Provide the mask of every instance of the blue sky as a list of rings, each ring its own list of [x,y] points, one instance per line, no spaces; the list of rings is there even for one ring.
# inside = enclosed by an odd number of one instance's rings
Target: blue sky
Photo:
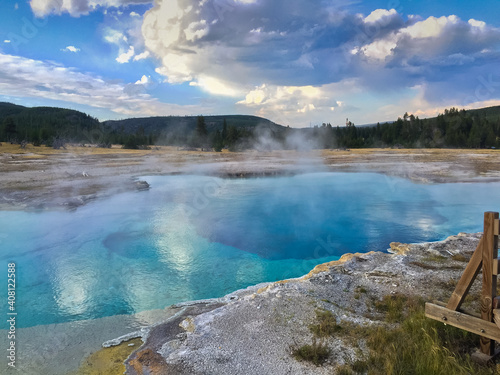
[[[0,4],[0,100],[31,106],[47,105],[79,109],[102,120],[162,115],[252,114],[266,117],[280,124],[301,127],[322,123],[343,124],[347,117],[356,124],[393,120],[407,112],[423,117],[433,116],[449,107],[475,108],[500,104],[500,3],[496,0],[488,0],[477,3],[468,1],[402,0],[371,1],[331,0],[4,0]]]

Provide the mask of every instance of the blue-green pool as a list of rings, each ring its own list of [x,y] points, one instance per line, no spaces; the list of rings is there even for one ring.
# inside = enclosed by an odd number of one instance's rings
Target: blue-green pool
[[[4,287],[7,288],[7,264],[14,261],[17,266],[17,297],[18,327],[94,318],[160,308],[182,301],[222,296],[237,289],[261,282],[300,276],[308,272],[315,264],[339,258],[345,252],[385,250],[391,241],[414,242],[439,240],[461,231],[474,232],[482,230],[483,212],[500,208],[499,183],[416,184],[404,179],[371,173],[313,173],[282,177],[242,179],[224,179],[207,176],[167,176],[143,177],[152,185],[149,191],[126,193],[93,202],[75,211],[43,212],[0,211],[0,266],[4,268]],[[2,311],[7,312],[7,298],[2,298]]]

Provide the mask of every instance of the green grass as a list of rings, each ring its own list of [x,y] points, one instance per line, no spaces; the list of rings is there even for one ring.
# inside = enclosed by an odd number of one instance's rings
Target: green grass
[[[479,336],[425,317],[424,300],[416,297],[409,297],[401,294],[385,295],[381,300],[373,302],[374,308],[386,323],[362,326],[349,322],[338,324],[332,312],[327,310],[316,310],[316,321],[308,327],[314,335],[311,345],[291,346],[293,356],[298,360],[309,361],[319,366],[327,360],[330,355],[327,339],[335,334],[347,345],[359,348],[359,342],[365,342],[367,350],[359,351],[358,358],[336,368],[336,374],[343,375],[365,374],[372,375],[485,375],[500,374],[495,368],[481,366],[471,360],[470,355],[479,348]]]
[[[425,261],[436,262],[445,262],[447,259],[447,257],[441,255],[433,254],[428,256],[422,259]]]
[[[328,310],[316,310],[316,322],[309,327],[312,333],[317,337],[323,337],[332,336],[336,333],[340,331],[342,327],[336,323],[336,319],[332,312]]]
[[[311,344],[307,344],[299,347],[296,345],[291,346],[292,354],[297,360],[309,361],[318,366],[324,363],[330,354],[330,350],[328,346],[324,341],[324,338],[331,336],[340,331],[342,327],[336,323],[336,319],[332,312],[328,310],[318,309],[316,312],[316,319],[314,323],[309,326],[310,331],[312,332],[314,336]],[[320,341],[316,340],[320,337]]]
[[[366,294],[367,292],[366,288],[365,288],[362,286],[357,286],[355,290],[358,293]]]
[[[410,298],[401,294],[396,294],[392,295],[385,295],[381,301],[375,301],[375,307],[379,312],[384,313],[386,321],[390,323],[401,322],[405,315],[405,311],[411,310],[415,308],[415,305],[419,303],[420,301],[414,298]]]
[[[479,345],[479,337],[467,332],[441,323],[425,317],[424,308],[424,303],[421,299],[407,297],[400,295],[390,295],[377,302],[377,309],[384,313],[387,322],[400,322],[394,329],[382,326],[361,327],[350,324],[350,329],[346,327],[344,331],[349,335],[351,340],[365,340],[369,351],[364,357],[353,363],[344,365],[338,369],[338,373],[360,373],[372,375],[403,375],[407,374],[416,375],[462,375],[471,374],[478,375],[495,374],[494,369],[480,366],[470,360],[470,353],[476,350]]]
[[[461,254],[456,254],[451,257],[452,260],[464,262],[468,262],[470,258],[468,258],[465,256]]]
[[[304,345],[300,347],[292,347],[292,355],[298,360],[308,361],[318,366],[324,363],[328,358],[330,354],[330,350],[326,344],[322,340],[318,342],[315,338],[311,345]]]

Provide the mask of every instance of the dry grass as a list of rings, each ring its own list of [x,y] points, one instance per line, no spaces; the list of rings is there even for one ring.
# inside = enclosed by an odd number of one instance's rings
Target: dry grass
[[[298,347],[292,347],[292,354],[297,360],[302,361],[307,361],[319,366],[325,362],[328,358],[331,352],[327,345],[322,341],[318,341],[314,338],[311,345],[305,345]]]
[[[425,317],[423,299],[398,295],[389,295],[376,303],[377,309],[385,314],[385,321],[398,324],[392,328],[382,325],[361,327],[350,323],[343,324],[343,334],[351,341],[364,341],[370,350],[361,359],[338,368],[337,373],[344,374],[394,375],[399,374],[429,375],[470,374],[480,375],[495,374],[495,369],[478,365],[471,360],[470,353],[476,350],[479,344],[479,337],[454,327],[448,326],[434,320]]]
[[[456,254],[451,257],[452,260],[463,262],[469,262],[469,258],[461,254]]]
[[[336,333],[340,331],[342,327],[336,323],[336,319],[332,312],[328,310],[316,310],[316,319],[315,323],[309,326],[310,329],[313,334],[318,337],[323,337],[332,336]]]
[[[32,144],[28,144],[24,150],[17,144],[3,143],[0,147],[0,153],[4,154],[25,155],[25,157],[33,158],[51,155],[73,154],[80,155],[86,155],[90,154],[99,155],[122,154],[141,155],[150,154],[156,150],[136,150],[122,149],[120,145],[115,145],[111,148],[83,147],[79,146],[66,146],[66,149],[55,149],[51,147],[41,146],[33,146]]]

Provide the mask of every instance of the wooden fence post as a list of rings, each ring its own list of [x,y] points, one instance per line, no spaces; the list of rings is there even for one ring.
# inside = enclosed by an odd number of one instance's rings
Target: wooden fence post
[[[484,237],[482,253],[482,274],[483,278],[481,298],[481,318],[489,322],[493,322],[493,300],[496,296],[497,278],[493,271],[493,264],[498,256],[498,237],[495,233],[495,223],[498,223],[499,215],[497,212],[485,212],[484,217],[484,228],[483,237]],[[482,353],[492,356],[495,350],[495,341],[482,336],[480,341]]]
[[[498,238],[500,230],[499,212],[484,212],[484,233],[447,304],[438,301],[434,303],[426,303],[425,310],[426,316],[468,331],[480,335],[480,352],[473,355],[474,359],[484,363],[494,360],[494,356],[500,354],[495,352],[495,341],[500,342],[500,306],[495,306],[494,302],[497,291],[497,276],[500,271],[500,266],[498,258]],[[481,308],[481,315],[476,317],[475,314],[467,313],[460,308],[476,277],[481,269],[483,278],[480,304]]]

